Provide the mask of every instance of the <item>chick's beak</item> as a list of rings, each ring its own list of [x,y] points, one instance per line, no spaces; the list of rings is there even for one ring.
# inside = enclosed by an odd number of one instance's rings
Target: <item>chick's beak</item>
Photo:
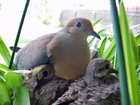
[[[118,74],[118,71],[112,68],[106,73],[108,74],[113,73]]]
[[[94,30],[90,30],[88,31],[90,35],[97,37],[98,39],[102,39],[101,38]]]

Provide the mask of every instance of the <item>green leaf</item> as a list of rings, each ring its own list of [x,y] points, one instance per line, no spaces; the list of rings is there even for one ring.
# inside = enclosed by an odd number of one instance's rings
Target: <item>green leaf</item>
[[[16,72],[9,71],[11,72],[9,72],[4,75],[6,82],[7,86],[13,89],[12,93],[13,95],[12,100],[13,98],[13,105],[30,105],[30,100],[29,96],[28,89],[24,84],[23,86],[23,75],[15,73]]]
[[[88,43],[90,47],[91,47],[94,41],[95,41],[95,37],[92,37]]]
[[[138,46],[139,54],[140,54],[140,43]],[[139,62],[140,60],[140,55],[139,56]],[[140,66],[140,63],[139,64]]]
[[[99,22],[103,20],[103,18],[99,19],[95,21],[92,23],[92,27],[93,27],[99,23]]]
[[[17,88],[21,86],[23,81],[23,75],[12,72],[9,72],[5,74],[5,78],[7,85],[13,89]]]
[[[14,90],[13,95],[12,99],[13,97],[13,105],[30,105],[30,100],[29,96],[28,89],[25,85],[23,85],[15,89]]]
[[[99,57],[102,57],[103,52],[104,54],[105,46],[107,41],[107,37],[105,37],[102,42],[99,49]]]
[[[139,94],[138,83],[136,75],[136,74],[135,70],[136,72],[135,66],[134,57],[131,40],[129,39],[131,39],[129,30],[128,23],[126,15],[125,8],[123,2],[121,2],[120,5],[120,14],[119,18],[121,31],[122,38],[123,52],[126,69],[127,80],[128,84],[128,88],[130,100],[131,105],[140,105]]]
[[[102,32],[104,33],[100,33],[100,36],[103,37],[107,37],[114,38],[114,36],[110,33]]]
[[[10,62],[10,57],[11,59],[10,53],[3,40],[0,35],[0,53],[1,55],[5,61],[7,65],[8,66]]]
[[[139,34],[135,37],[136,39],[137,45],[140,44],[140,34]]]
[[[99,32],[98,30],[98,34],[100,34],[107,30],[105,27],[103,30],[102,28]]]
[[[109,61],[109,58],[113,53],[115,50],[115,40],[113,39],[112,41],[108,46],[102,55],[102,57],[108,59]]]
[[[113,49],[107,59],[111,61],[112,60],[114,60],[115,54],[115,49]]]
[[[5,82],[1,80],[0,81],[0,105],[11,105],[12,104],[9,90]]]
[[[138,48],[136,39],[131,29],[130,32],[130,38],[132,45],[132,49],[134,56],[134,60],[136,65],[134,66],[138,66],[139,62],[139,49]]]
[[[115,50],[114,56],[113,65],[113,69],[114,67],[117,71],[118,70],[118,66],[117,57],[116,51]]]
[[[0,70],[6,73],[10,71],[10,69],[5,65],[0,63]]]
[[[128,21],[128,23],[131,23],[132,21],[136,16],[136,13],[135,15],[131,17]]]
[[[100,36],[104,37],[111,36],[110,34],[105,33],[105,31],[112,27],[112,24],[108,25],[101,29],[97,32]]]

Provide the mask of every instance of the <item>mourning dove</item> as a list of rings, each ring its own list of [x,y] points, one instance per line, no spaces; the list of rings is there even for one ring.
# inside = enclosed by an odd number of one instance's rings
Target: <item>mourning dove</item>
[[[109,73],[117,73],[117,71],[111,67],[111,65],[109,61],[105,59],[100,58],[96,58],[92,60],[91,60],[87,68],[87,71],[85,75],[86,76],[80,77],[73,82],[70,86],[68,90],[55,102],[51,105],[119,105],[121,104],[120,97],[120,90],[119,81],[117,77]]]
[[[44,64],[46,65],[41,65],[36,67],[31,70],[32,71],[26,74],[24,74],[25,78],[24,83],[28,88],[30,96],[31,105],[50,105],[55,101],[65,92],[66,92],[66,91],[71,83],[72,82],[74,81],[70,80],[66,80],[66,79],[55,76],[55,71],[52,65],[48,64]]]
[[[86,73],[86,69],[88,64],[90,60],[90,53],[89,46],[87,41],[87,37],[90,35],[92,35],[100,39],[100,36],[93,30],[91,22],[87,19],[83,18],[75,18],[68,22],[68,24],[63,28],[59,31],[55,33],[45,35],[38,38],[32,41],[24,47],[18,51],[16,56],[14,62],[18,67],[20,69],[30,69],[35,67],[39,65],[45,64],[47,63],[52,64],[55,70],[55,74],[56,76],[71,80],[75,79],[79,76],[83,75]]]

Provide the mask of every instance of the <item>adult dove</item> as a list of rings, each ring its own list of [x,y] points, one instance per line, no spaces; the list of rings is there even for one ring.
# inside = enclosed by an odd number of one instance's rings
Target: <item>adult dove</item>
[[[24,82],[23,82],[28,88],[28,89],[30,96],[31,105],[49,105],[56,101],[59,97],[65,93],[70,85],[73,81],[74,80],[66,80],[66,79],[55,76],[55,71],[52,65],[48,64],[44,64],[46,65],[40,65],[36,67],[31,70],[18,70],[15,72],[22,74],[24,77]],[[93,59],[97,57],[98,53],[97,51],[93,51],[92,56]]]
[[[55,102],[51,105],[121,105],[120,96],[120,90],[119,81],[117,77],[113,75],[110,74],[113,73],[117,73],[117,71],[111,67],[111,65],[109,61],[105,59],[100,58],[96,58],[92,60],[91,60],[87,68],[87,71],[85,75],[86,76],[80,77],[73,82],[70,86],[68,90]]]
[[[87,19],[83,18],[75,18],[68,22],[66,26],[59,31],[55,33],[48,34],[40,37],[32,41],[24,47],[18,51],[16,56],[14,62],[18,67],[20,69],[30,69],[40,65],[48,63],[53,65],[53,66],[55,70],[55,74],[56,76],[71,80],[75,79],[79,76],[83,75],[86,73],[86,69],[88,64],[90,60],[90,55],[89,46],[87,41],[87,37],[90,35],[92,35],[100,39],[100,36],[93,30],[91,22]]]
[[[24,81],[24,85],[25,83],[28,88],[28,92],[29,91],[31,105],[50,105],[54,102],[61,96],[62,96],[64,92],[66,92],[68,88],[72,81],[73,82],[72,80],[66,80],[66,79],[55,76],[55,71],[52,65],[48,64],[44,64],[46,65],[41,65],[36,67],[31,70],[31,72],[24,74],[23,72],[24,78],[25,76]]]

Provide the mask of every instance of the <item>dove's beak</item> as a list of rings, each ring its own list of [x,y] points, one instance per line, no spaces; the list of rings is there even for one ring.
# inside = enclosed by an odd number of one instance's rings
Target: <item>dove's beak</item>
[[[89,33],[91,35],[97,37],[95,38],[101,39],[101,38],[94,30],[90,30]]]

